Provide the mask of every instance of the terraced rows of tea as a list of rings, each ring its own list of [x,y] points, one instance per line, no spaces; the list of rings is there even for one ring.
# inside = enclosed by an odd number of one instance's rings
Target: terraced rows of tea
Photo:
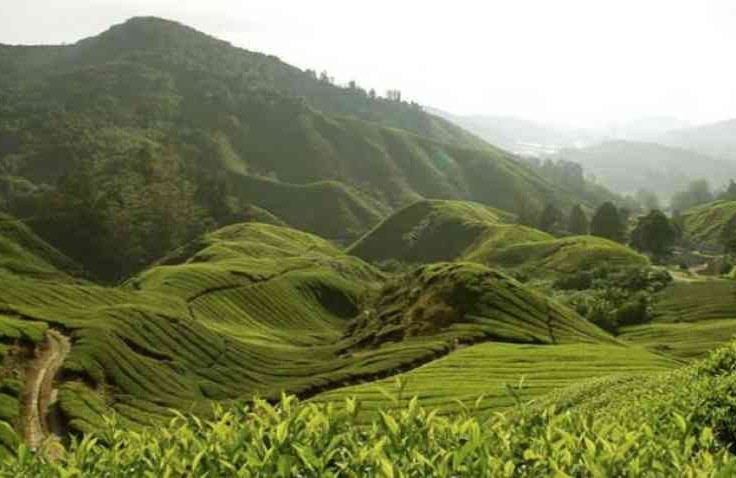
[[[709,280],[700,282],[678,282],[658,294],[655,306],[655,319],[650,323],[622,328],[620,338],[626,342],[643,346],[650,350],[685,359],[701,358],[719,345],[731,339],[736,333],[736,283],[729,280]]]
[[[90,431],[102,426],[102,416],[114,411],[125,426],[149,425],[170,416],[170,408],[209,414],[212,403],[260,396],[273,397],[285,391],[307,397],[343,386],[385,378],[464,351],[463,346],[480,343],[550,344],[550,350],[562,343],[616,343],[614,339],[575,314],[500,273],[477,264],[449,263],[421,267],[402,277],[390,278],[359,259],[347,255],[318,237],[277,226],[250,224],[227,227],[175,252],[150,269],[117,288],[103,287],[72,279],[64,281],[2,270],[0,296],[0,329],[3,358],[0,391],[4,443],[10,448],[20,439],[10,430],[29,412],[21,397],[26,363],[50,327],[69,337],[73,345],[58,377],[59,394],[54,413],[69,431]],[[45,260],[45,267],[61,276],[69,277]],[[489,356],[486,368],[495,368],[496,357]]]
[[[519,401],[527,401],[570,385],[601,377],[659,372],[683,365],[680,361],[635,347],[628,347],[617,344],[596,344],[584,343],[549,345],[498,343],[491,342],[471,346],[396,377],[327,392],[318,396],[314,400],[320,402],[341,401],[349,397],[357,397],[366,411],[382,410],[402,404],[396,402],[399,396],[418,397],[422,404],[445,411],[455,411],[461,402],[470,409],[476,409],[476,401],[482,396],[482,401],[477,404],[477,411],[497,410],[514,405]]]
[[[30,371],[25,366],[44,342],[46,330],[54,330],[69,338],[72,347],[56,379],[58,396],[46,418],[69,433],[99,430],[104,416],[114,412],[123,426],[134,428],[162,422],[176,409],[208,416],[214,404],[260,396],[275,400],[283,391],[322,402],[355,394],[364,399],[367,417],[375,407],[389,405],[396,376],[407,381],[403,396],[417,395],[427,404],[449,412],[484,396],[481,409],[496,410],[589,379],[620,374],[647,374],[682,364],[676,357],[689,357],[684,344],[673,350],[646,341],[646,327],[676,327],[677,313],[703,315],[696,302],[700,293],[666,292],[660,301],[661,318],[655,323],[628,330],[618,340],[564,306],[499,272],[477,263],[458,262],[423,265],[398,275],[385,273],[316,236],[279,226],[250,223],[226,227],[171,253],[154,266],[117,287],[104,287],[73,278],[72,263],[33,238],[29,230],[16,228],[11,250],[17,255],[32,257],[42,274],[7,267],[0,270],[0,350],[3,360],[0,370],[0,440],[8,453],[22,440],[19,425],[36,413],[24,397]],[[713,343],[725,335],[731,290],[719,282],[705,322],[687,323],[693,327],[709,327]],[[476,212],[487,220],[492,210]],[[688,347],[707,349],[691,341]]]

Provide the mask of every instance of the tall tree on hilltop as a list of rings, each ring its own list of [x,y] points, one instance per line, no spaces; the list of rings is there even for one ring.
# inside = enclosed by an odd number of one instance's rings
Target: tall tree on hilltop
[[[548,203],[543,210],[539,218],[538,224],[538,228],[543,231],[548,232],[552,232],[557,224],[561,221],[562,217],[561,211],[552,203]]]
[[[663,212],[657,209],[653,209],[647,215],[639,217],[636,226],[632,232],[632,246],[641,251],[650,253],[657,259],[665,257],[670,254],[677,236],[676,228]]]
[[[625,236],[625,226],[620,217],[618,210],[615,205],[610,202],[606,202],[598,208],[591,221],[590,228],[590,234],[618,242],[624,242]]]
[[[536,215],[535,210],[526,200],[522,198],[519,202],[519,206],[517,216],[517,222],[522,225],[530,227],[537,227],[537,222],[538,216]]]
[[[720,242],[724,249],[727,254],[736,254],[736,215],[733,215],[726,223],[723,227],[720,234]]]
[[[578,204],[572,207],[568,220],[568,231],[574,235],[587,235],[589,232],[589,223],[587,218],[581,206]]]

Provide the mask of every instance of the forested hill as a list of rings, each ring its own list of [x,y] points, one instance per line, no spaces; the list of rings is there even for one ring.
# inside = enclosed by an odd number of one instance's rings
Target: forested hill
[[[551,201],[565,208],[577,202],[590,203],[590,195],[554,185],[509,155],[442,119],[424,112],[419,105],[377,97],[355,85],[344,88],[266,55],[243,50],[179,24],[155,18],[134,18],[105,32],[69,46],[0,46],[0,199],[0,207],[30,224],[37,233],[100,277],[121,278],[213,227],[264,216],[332,239],[353,240],[398,207],[422,198],[469,199],[515,212],[538,210]]]

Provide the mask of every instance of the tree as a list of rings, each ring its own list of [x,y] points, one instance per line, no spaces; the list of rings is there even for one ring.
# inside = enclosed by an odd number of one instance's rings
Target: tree
[[[373,88],[371,88],[368,94],[370,99],[376,99],[376,90]]]
[[[560,210],[552,203],[548,203],[543,210],[540,216],[538,223],[538,228],[543,231],[547,232],[551,232],[555,229],[555,225],[562,220],[562,214]]]
[[[677,236],[676,228],[663,212],[657,209],[653,209],[646,215],[638,218],[636,226],[632,232],[632,246],[641,251],[650,253],[656,258],[661,258],[670,254]]]
[[[625,226],[620,217],[616,206],[610,202],[604,202],[596,211],[591,221],[590,228],[590,234],[618,242],[624,242],[625,234]]]
[[[632,214],[633,213],[631,209],[625,206],[622,206],[618,208],[618,213],[620,221],[623,226],[625,231],[628,224]]]
[[[526,200],[523,199],[519,201],[519,211],[517,215],[518,219],[517,222],[522,225],[530,227],[536,227],[538,217],[536,213],[534,208],[528,204]]]
[[[720,242],[724,249],[727,254],[736,254],[736,215],[733,215],[726,223],[723,227],[720,234]]]
[[[568,228],[569,232],[575,235],[587,235],[589,232],[589,225],[588,220],[583,210],[579,204],[571,208],[570,214],[568,220]]]

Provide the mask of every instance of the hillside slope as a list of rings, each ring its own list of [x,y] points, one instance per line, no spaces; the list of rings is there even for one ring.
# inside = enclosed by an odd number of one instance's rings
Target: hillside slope
[[[626,265],[642,265],[648,263],[647,259],[626,246],[593,236],[579,236],[556,239],[552,236],[539,230],[513,223],[514,217],[506,213],[473,203],[452,201],[421,201],[402,209],[386,219],[350,247],[349,253],[368,261],[382,261],[391,260],[408,263],[423,263],[437,261],[469,261],[511,270],[519,270],[536,275],[546,275],[560,273],[572,273],[606,263]]]
[[[720,159],[731,160],[736,159],[736,119],[730,120],[693,127],[676,129],[660,136],[657,140],[663,143],[694,151]]]
[[[251,223],[228,226],[169,254],[161,263],[115,288],[76,283],[41,281],[32,275],[0,273],[4,285],[0,290],[0,351],[3,357],[0,384],[0,419],[13,424],[24,416],[26,405],[20,391],[28,378],[23,359],[42,347],[48,330],[69,338],[72,347],[57,376],[58,400],[51,409],[66,431],[89,431],[102,426],[102,415],[115,410],[123,427],[137,427],[166,420],[172,408],[208,415],[212,403],[260,396],[275,397],[282,391],[308,396],[357,382],[384,378],[454,353],[461,345],[486,342],[543,344],[572,343],[605,343],[620,347],[612,337],[564,307],[528,289],[507,276],[477,264],[437,264],[421,268],[405,276],[387,277],[359,259],[347,255],[325,240],[300,231],[272,225]],[[12,449],[15,438],[5,436],[0,440]]]
[[[35,234],[22,222],[8,215],[0,213],[0,271],[11,274],[27,276],[39,279],[62,281],[72,281],[72,275],[78,275],[82,272],[80,266],[41,239]]]
[[[634,193],[640,189],[646,189],[667,197],[676,192],[686,189],[689,182],[694,178],[705,178],[715,187],[720,187],[726,184],[730,177],[736,177],[736,164],[682,148],[652,143],[628,141],[610,141],[578,149],[566,149],[559,152],[556,156],[572,161],[578,162],[602,184],[620,193]]]
[[[540,210],[547,201],[555,201],[563,207],[587,201],[548,182],[531,168],[446,121],[425,112],[416,105],[370,97],[358,88],[340,88],[269,56],[243,50],[179,24],[155,18],[134,18],[97,36],[70,45],[42,47],[0,46],[0,186],[0,202],[17,216],[34,218],[33,227],[45,238],[104,278],[118,280],[209,229],[244,220],[244,210],[255,204],[292,225],[324,237],[346,241],[358,237],[394,209],[423,198],[472,200],[515,212],[523,202],[527,209]]]
[[[728,221],[736,215],[736,201],[726,201],[721,200],[705,204],[688,209],[681,213],[683,229],[683,235],[685,239],[695,244],[702,244],[712,248],[720,248],[722,230]]]

